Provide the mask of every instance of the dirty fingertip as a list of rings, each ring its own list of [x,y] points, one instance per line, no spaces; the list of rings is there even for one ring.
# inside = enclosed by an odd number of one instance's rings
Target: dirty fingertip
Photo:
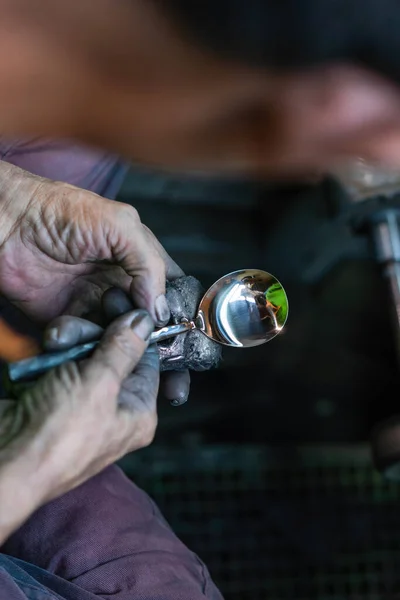
[[[72,330],[68,325],[61,324],[57,327],[53,326],[45,330],[43,341],[45,348],[50,349],[55,349],[62,348],[67,345],[75,342],[75,338],[78,338],[72,326]]]
[[[178,407],[183,405],[187,403],[188,399],[187,395],[186,397],[173,399],[170,403],[172,407]]]
[[[162,326],[166,325],[169,321],[171,316],[170,310],[165,294],[160,294],[162,295],[158,296],[155,302],[155,307],[156,323],[158,326]]]
[[[154,323],[151,317],[145,310],[140,310],[136,311],[136,315],[133,319],[131,323],[131,328],[139,338],[147,342],[152,332],[154,331]]]
[[[58,342],[59,334],[59,329],[56,327],[51,327],[45,331],[45,341],[52,342]]]

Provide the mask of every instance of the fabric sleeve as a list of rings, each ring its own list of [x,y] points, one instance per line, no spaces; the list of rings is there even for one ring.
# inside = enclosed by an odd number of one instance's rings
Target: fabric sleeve
[[[6,554],[34,564],[55,574],[96,595],[111,596],[116,600],[200,600],[221,600],[221,596],[212,581],[205,565],[178,540],[151,499],[142,491],[129,481],[118,467],[112,466],[75,490],[41,508],[24,526],[9,539],[2,550]]]
[[[118,193],[128,169],[129,165],[116,156],[105,151],[95,150],[78,145],[71,141],[42,139],[16,140],[0,137],[0,159],[19,167],[31,173],[57,181],[62,181],[93,192],[110,199],[114,199]]]

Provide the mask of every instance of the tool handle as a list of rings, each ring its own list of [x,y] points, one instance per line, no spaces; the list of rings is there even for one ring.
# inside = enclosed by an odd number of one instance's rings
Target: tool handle
[[[67,362],[72,361],[82,360],[90,356],[99,342],[94,340],[94,342],[83,344],[64,351],[43,354],[35,357],[12,363],[7,363],[6,368],[8,377],[11,382],[18,382],[26,380],[32,380],[50,370]],[[190,322],[183,322],[176,325],[167,326],[152,333],[149,342],[151,344],[158,343],[170,338],[187,332],[195,326]]]

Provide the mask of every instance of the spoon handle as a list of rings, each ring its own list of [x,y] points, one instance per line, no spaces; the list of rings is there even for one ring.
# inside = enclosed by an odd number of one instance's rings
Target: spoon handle
[[[32,380],[51,369],[73,360],[82,360],[88,357],[94,350],[99,342],[95,341],[93,342],[79,345],[65,351],[47,353],[31,358],[12,363],[7,363],[6,368],[8,379],[12,382],[17,382],[25,380]],[[150,337],[149,344],[154,344],[187,332],[195,327],[189,322],[183,322],[176,325],[167,326],[152,333]]]
[[[176,336],[187,332],[195,328],[194,323],[187,321],[180,322],[182,323],[166,326],[155,331],[151,334],[149,343],[152,344],[158,343]]]

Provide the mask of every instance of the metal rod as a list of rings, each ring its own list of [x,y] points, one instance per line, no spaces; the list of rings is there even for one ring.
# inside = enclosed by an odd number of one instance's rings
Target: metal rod
[[[400,364],[400,263],[390,263],[385,269],[384,273],[388,280],[391,300],[391,306],[392,320],[396,345],[396,349],[399,363]]]
[[[377,260],[382,266],[382,271],[388,283],[391,305],[391,313],[398,360],[400,365],[400,242],[399,213],[397,210],[389,209],[377,215],[372,226],[372,230],[376,256]]]
[[[8,377],[11,382],[16,382],[33,380],[46,372],[67,362],[81,360],[87,358],[92,354],[99,342],[94,340],[94,342],[83,344],[64,351],[43,354],[35,357],[12,363],[6,364],[6,369]],[[187,332],[195,327],[193,322],[186,321],[175,325],[167,326],[152,333],[149,343],[154,344]]]

